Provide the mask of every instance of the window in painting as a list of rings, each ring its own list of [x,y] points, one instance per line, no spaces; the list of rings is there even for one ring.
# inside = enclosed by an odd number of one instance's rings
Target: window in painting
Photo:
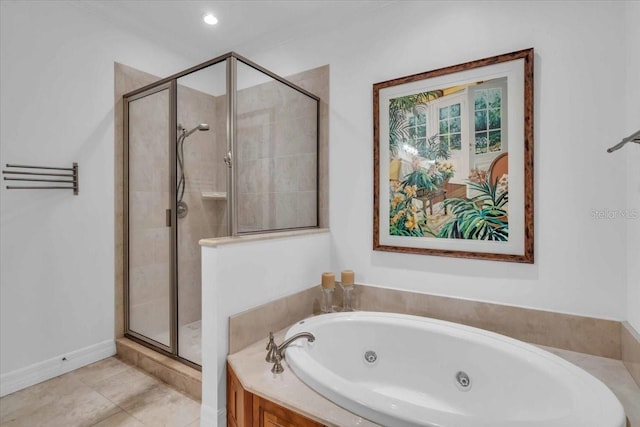
[[[445,142],[451,150],[461,150],[461,111],[460,102],[446,107],[439,108],[439,137],[441,142]]]
[[[475,141],[475,154],[481,154],[492,152],[498,152],[502,150],[502,88],[490,88],[475,91],[474,107]]]
[[[418,151],[419,155],[424,156],[426,152],[427,142],[427,117],[426,112],[421,112],[417,111],[408,117],[408,130],[411,143]]]

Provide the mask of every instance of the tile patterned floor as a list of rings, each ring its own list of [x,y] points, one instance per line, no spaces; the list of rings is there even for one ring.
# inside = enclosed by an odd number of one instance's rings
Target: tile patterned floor
[[[113,427],[117,426],[126,427],[199,427],[200,402],[196,401],[134,367],[128,365],[114,357],[111,357],[66,374],[0,398],[0,427]]]
[[[199,427],[200,403],[143,372],[115,358],[111,357],[4,397],[0,399],[0,427],[145,427]],[[631,426],[640,427],[640,388],[633,380],[621,361],[540,346],[581,367],[607,384],[618,397],[624,406]]]

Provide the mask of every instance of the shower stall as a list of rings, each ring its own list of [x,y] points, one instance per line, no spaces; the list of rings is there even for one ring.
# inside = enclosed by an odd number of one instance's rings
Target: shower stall
[[[201,291],[200,239],[318,227],[318,142],[319,98],[309,92],[243,57],[231,52],[124,95],[124,258],[125,332],[130,338],[195,367],[201,365],[200,326],[202,308]]]

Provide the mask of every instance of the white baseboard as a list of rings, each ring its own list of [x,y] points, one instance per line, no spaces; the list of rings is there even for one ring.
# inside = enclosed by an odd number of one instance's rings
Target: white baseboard
[[[202,404],[201,406],[200,427],[211,427],[226,426],[227,422],[226,417],[226,409],[222,409],[218,411],[214,408],[208,405]]]
[[[116,354],[115,340],[107,340],[102,342],[77,350],[22,368],[0,375],[0,397],[14,392],[55,377],[111,356]]]
[[[227,414],[226,409],[222,409],[218,411],[218,426],[226,426],[227,424]]]

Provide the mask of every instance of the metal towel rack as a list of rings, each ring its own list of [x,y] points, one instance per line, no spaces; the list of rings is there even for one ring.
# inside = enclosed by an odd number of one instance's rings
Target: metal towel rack
[[[6,189],[69,189],[73,190],[75,196],[79,194],[79,185],[78,164],[74,162],[72,168],[47,167],[24,165],[5,164],[7,168],[26,169],[36,170],[35,171],[3,170],[2,174],[10,175],[4,177],[4,181],[19,181],[33,183],[33,182],[52,183],[56,183],[56,185],[33,185],[13,186],[7,185]],[[70,173],[58,173],[48,172],[46,171],[57,171],[72,172]],[[30,177],[32,176],[40,176],[41,178]],[[68,185],[59,185],[61,184],[70,184]]]
[[[606,152],[611,153],[619,149],[627,143],[630,142],[639,143],[640,145],[640,130],[639,130],[627,137],[622,139],[622,141],[612,147],[608,148]]]

